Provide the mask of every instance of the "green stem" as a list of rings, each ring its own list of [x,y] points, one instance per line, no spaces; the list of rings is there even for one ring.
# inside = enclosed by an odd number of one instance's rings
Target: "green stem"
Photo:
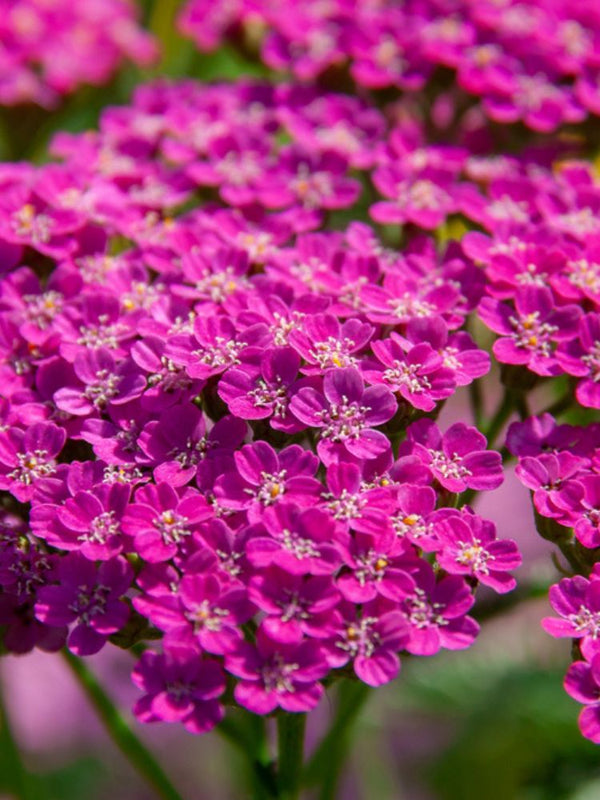
[[[278,797],[277,785],[274,772],[274,765],[269,751],[264,718],[239,709],[235,713],[228,716],[216,727],[215,731],[228,741],[235,747],[247,758],[251,773],[254,797],[258,800],[271,800]]]
[[[341,772],[350,748],[352,729],[370,695],[370,687],[360,681],[352,680],[345,680],[339,683],[337,710],[332,724],[305,768],[303,781],[306,786],[320,785],[319,800],[334,800]]]
[[[475,379],[469,385],[468,389],[470,402],[474,425],[479,429],[480,429],[483,422],[483,398],[481,388],[481,383],[479,379]]]
[[[36,794],[32,785],[31,777],[23,762],[18,744],[14,736],[2,694],[0,692],[0,763],[2,773],[8,784],[5,788],[19,800],[35,800]]]
[[[152,754],[132,731],[125,719],[84,662],[67,650],[63,650],[64,658],[98,715],[112,740],[130,763],[163,800],[184,800],[173,786]]]
[[[497,437],[512,413],[514,409],[514,400],[512,392],[506,390],[503,398],[493,417],[486,428],[482,430],[487,439],[489,448],[493,445]]]
[[[306,719],[306,713],[281,713],[277,719],[278,747],[278,768],[277,779],[279,790],[279,800],[295,800],[299,797],[300,783],[302,774],[304,747],[304,738]]]

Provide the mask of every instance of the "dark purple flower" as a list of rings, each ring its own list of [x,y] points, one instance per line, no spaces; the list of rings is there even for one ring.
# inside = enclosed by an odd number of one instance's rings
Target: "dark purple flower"
[[[136,665],[132,673],[132,681],[146,694],[135,704],[134,713],[141,722],[181,722],[190,733],[198,734],[207,732],[220,722],[224,715],[223,708],[216,699],[225,691],[225,677],[219,664],[212,660],[202,660],[197,651],[191,648],[170,648],[167,653],[161,654],[146,651]]]
[[[91,655],[99,651],[105,644],[109,635],[118,631],[125,625],[129,616],[129,607],[119,599],[131,585],[133,578],[133,570],[124,558],[119,557],[103,562],[99,568],[78,552],[62,557],[57,568],[57,579],[60,585],[46,586],[39,590],[35,611],[37,617],[41,622],[56,626],[73,625],[66,645],[77,655]]]
[[[223,417],[211,428],[207,430],[207,419],[199,408],[191,404],[180,407],[175,416],[171,410],[166,411],[156,420],[150,421],[144,428],[139,438],[139,446],[154,466],[154,479],[176,486],[181,486],[192,480],[200,463],[205,459],[210,459],[224,451],[231,452],[241,443],[245,436],[247,428],[243,421],[230,416]]]
[[[256,646],[241,641],[235,651],[225,657],[225,669],[240,679],[234,690],[235,699],[240,705],[257,714],[267,714],[279,707],[288,712],[307,712],[317,705],[323,693],[323,687],[318,681],[326,675],[330,668],[322,650],[314,641],[308,640],[298,644],[285,644],[272,640],[261,627],[257,635]]]

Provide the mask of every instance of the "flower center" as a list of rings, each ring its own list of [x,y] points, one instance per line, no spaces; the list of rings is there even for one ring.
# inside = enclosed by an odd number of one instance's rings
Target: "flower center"
[[[174,510],[168,510],[162,512],[158,517],[154,518],[152,522],[154,526],[159,533],[164,544],[168,545],[178,543],[182,538],[190,535],[191,531],[185,526],[189,519],[182,515],[177,514]]]
[[[360,405],[356,402],[349,402],[344,396],[340,404],[331,404],[329,408],[318,412],[317,416],[323,421],[324,425],[321,437],[330,439],[334,442],[340,442],[350,439],[358,439],[366,424],[365,416],[371,408]]]
[[[96,381],[88,385],[84,391],[84,397],[90,401],[96,408],[101,409],[105,407],[114,396],[118,395],[118,386],[121,381],[121,376],[114,373],[110,373],[107,369],[101,369],[96,374]]]
[[[283,548],[291,553],[296,558],[300,560],[320,556],[320,552],[311,539],[303,538],[295,531],[291,531],[288,529],[283,529],[281,533],[278,537]]]
[[[44,450],[34,450],[33,452],[17,453],[17,459],[18,465],[7,477],[26,485],[31,485],[34,480],[51,475],[55,470],[55,465],[53,460],[48,459],[48,451]]]
[[[285,663],[280,655],[276,654],[271,657],[268,663],[261,668],[260,673],[266,690],[281,693],[293,693],[295,690],[292,675],[299,669],[299,665],[294,663]]]

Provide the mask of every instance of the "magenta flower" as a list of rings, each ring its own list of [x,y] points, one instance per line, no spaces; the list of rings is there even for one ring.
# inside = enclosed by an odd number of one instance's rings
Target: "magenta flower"
[[[416,38],[404,28],[405,19],[401,19],[389,27],[386,19],[384,26],[375,25],[361,29],[360,24],[354,27],[350,48],[354,59],[351,68],[352,77],[359,85],[374,89],[378,89],[393,86],[410,91],[421,89],[427,81],[431,68],[424,58]]]
[[[600,652],[600,584],[596,568],[589,580],[579,575],[564,579],[549,588],[549,598],[553,609],[561,618],[547,617],[542,620],[542,626],[550,635],[560,638],[565,637],[579,640],[581,649],[585,658],[591,661],[596,654]]]
[[[246,541],[252,529],[250,528],[233,531],[222,519],[214,517],[203,525],[201,531],[196,538],[204,547],[191,558],[188,563],[190,567],[198,565],[198,571],[202,571],[199,564],[203,560],[215,560],[208,568],[214,570],[217,577],[222,577],[224,582],[234,582],[239,581],[246,585],[252,570],[249,565],[246,553]]]
[[[198,530],[200,523],[212,517],[213,511],[204,498],[197,492],[189,489],[181,496],[167,483],[157,483],[142,487],[136,491],[135,502],[126,507],[121,526],[123,531],[133,537],[135,550],[145,560],[151,563],[166,561],[183,552],[194,531]]]
[[[389,165],[378,169],[373,175],[373,180],[379,192],[390,200],[376,202],[370,209],[370,215],[377,222],[384,224],[399,224],[410,223],[427,230],[432,230],[443,224],[448,216],[459,211],[459,198],[462,192],[462,187],[454,183],[453,176],[427,169],[416,175],[407,175]]]
[[[436,515],[435,509],[437,500],[436,492],[430,486],[420,486],[403,483],[397,487],[397,509],[391,519],[392,528],[397,537],[405,538],[412,544],[427,552],[431,552],[440,548],[437,534]]]
[[[200,316],[195,319],[192,333],[176,333],[166,341],[165,356],[176,364],[182,364],[191,378],[198,379],[206,379],[240,363],[239,357],[243,352],[247,359],[252,355],[259,356],[261,351],[257,349],[267,344],[268,331],[264,323],[251,326],[240,332],[228,317],[213,314],[206,316]]]
[[[505,593],[512,590],[516,584],[515,579],[507,573],[521,564],[522,559],[514,540],[497,540],[495,527],[493,523],[471,513],[464,512],[460,515],[447,515],[435,529],[441,548],[436,554],[437,563],[450,574],[470,575],[499,593]]]
[[[372,345],[373,352],[382,366],[374,369],[367,364],[362,369],[362,373],[370,383],[385,385],[413,406],[424,411],[431,411],[439,400],[449,397],[455,389],[456,385],[452,371],[444,366],[442,357],[427,343],[418,344],[405,350],[397,338],[374,341]]]
[[[600,408],[600,314],[596,313],[585,314],[579,323],[578,338],[562,343],[556,351],[556,359],[565,372],[579,378],[575,392],[576,399],[583,406],[589,408]]]
[[[537,374],[546,376],[561,374],[561,366],[555,355],[556,343],[573,339],[577,334],[577,325],[582,311],[574,305],[556,307],[551,291],[544,287],[527,286],[517,290],[515,297],[515,310],[491,298],[485,298],[481,301],[478,312],[484,323],[501,337],[493,344],[493,351],[500,362],[511,364],[523,364]]]
[[[131,349],[131,356],[136,365],[146,372],[148,387],[142,396],[142,406],[150,411],[162,411],[168,407],[181,404],[187,399],[200,391],[202,384],[191,379],[183,367],[177,365],[165,355],[166,343],[158,337],[148,336],[142,340],[135,342]]]
[[[420,318],[410,319],[406,328],[406,339],[416,347],[421,343],[427,343],[440,355],[442,360],[441,364],[445,381],[449,383],[445,370],[451,371],[453,384],[460,386],[468,385],[475,379],[487,374],[490,369],[490,357],[486,351],[478,349],[470,335],[465,331],[460,331],[450,334],[446,322],[440,317],[430,317]],[[439,378],[438,373],[433,373],[433,379]],[[394,334],[392,338],[397,339]]]
[[[342,209],[353,205],[360,194],[361,186],[359,182],[346,176],[348,166],[346,160],[339,155],[331,151],[320,154],[310,154],[291,147],[280,151],[277,171],[264,172],[262,185],[258,191],[259,202],[269,209],[285,208],[291,206],[313,212],[319,209]]]
[[[289,432],[295,432],[301,428],[290,406],[290,400],[296,390],[303,385],[297,380],[300,363],[300,357],[293,348],[285,348],[267,349],[260,361],[260,367],[242,365],[238,368],[230,368],[219,382],[218,394],[226,403],[233,416],[248,420],[269,419],[272,428]]]
[[[133,570],[124,558],[119,557],[103,562],[98,568],[78,552],[62,557],[57,568],[57,578],[59,585],[46,586],[40,589],[35,609],[36,616],[40,621],[49,625],[61,626],[74,624],[67,641],[67,646],[77,655],[91,655],[99,651],[105,644],[109,635],[118,631],[125,625],[129,616],[129,607],[119,599],[131,585],[133,578]]]
[[[307,712],[317,705],[323,693],[323,687],[318,681],[326,675],[330,667],[321,648],[313,641],[308,640],[298,644],[285,644],[273,641],[263,629],[259,628],[255,647],[246,642],[240,642],[235,652],[228,654],[225,659],[225,669],[240,679],[234,690],[235,699],[240,705],[257,714],[267,714],[279,707],[288,712]]]
[[[400,609],[409,627],[410,637],[405,646],[407,651],[416,655],[433,655],[443,648],[454,650],[470,647],[480,628],[474,620],[466,615],[474,603],[474,599],[465,580],[452,574],[437,581],[432,567],[426,561],[415,561],[412,569],[408,569],[415,582],[415,587],[412,593],[403,599],[400,604]],[[409,568],[409,561],[404,568]]]
[[[500,123],[512,123],[521,120],[534,131],[548,132],[555,130],[563,122],[581,122],[585,117],[585,112],[576,100],[570,87],[554,85],[554,78],[541,73],[527,75],[523,74],[515,77],[509,91],[500,91],[490,94],[484,98],[484,107],[491,118]]]
[[[389,529],[384,528],[380,534],[356,532],[347,545],[340,544],[345,569],[342,570],[336,580],[336,585],[345,599],[357,604],[361,604],[373,600],[379,595],[394,601],[398,601],[413,593],[414,581],[403,569],[403,556],[407,555],[407,545]]]
[[[322,489],[321,483],[314,478],[319,462],[315,455],[297,445],[290,445],[277,453],[267,442],[257,441],[245,446],[234,454],[236,471],[223,473],[215,483],[215,495],[220,505],[226,508],[236,510],[245,510],[251,523],[257,523],[262,520],[263,510],[267,507],[285,500],[302,507],[314,505]]]
[[[558,508],[559,512],[555,514],[546,514],[543,510],[544,516],[557,516],[559,522],[573,528],[576,537],[584,547],[595,548],[600,546],[600,475],[583,473],[566,482],[560,491],[550,495],[552,501],[550,505]],[[568,452],[560,455],[569,456]]]
[[[321,314],[304,317],[302,326],[291,331],[288,342],[308,364],[301,371],[307,375],[322,374],[325,369],[358,366],[357,354],[365,348],[374,331],[373,326],[355,319],[350,319],[341,324],[332,314]]]
[[[139,597],[134,600],[135,608],[150,619],[157,627],[165,632],[164,642],[166,647],[177,646],[195,646],[206,652],[221,655],[231,651],[242,637],[240,626],[253,616],[254,608],[247,598],[244,587],[221,582],[214,574],[203,575],[196,572],[192,568],[184,576],[179,583],[176,597]]]
[[[600,744],[600,653],[592,657],[591,663],[577,661],[570,666],[565,678],[564,687],[567,693],[576,700],[585,705],[579,716],[579,726],[582,734],[596,744]]]
[[[486,439],[478,430],[463,423],[455,423],[443,434],[431,420],[422,419],[408,427],[408,440],[412,445],[412,450],[429,468],[432,474],[444,488],[452,492],[461,492],[468,488],[488,490],[497,488],[503,481],[502,461],[499,452],[486,450]]]
[[[371,686],[378,686],[389,682],[399,675],[400,661],[397,653],[407,645],[409,629],[402,613],[380,605],[377,600],[363,606],[362,614],[358,614],[355,606],[345,602],[340,610],[342,617],[334,639],[328,643],[327,655],[331,666],[338,668],[352,661],[355,674],[362,681]]]
[[[93,294],[84,294],[78,309],[72,304],[67,307],[62,314],[58,315],[53,326],[54,331],[60,335],[61,340],[59,348],[60,355],[72,364],[78,355],[84,355],[86,351],[92,351],[103,348],[111,352],[114,358],[121,360],[128,354],[128,343],[135,335],[135,326],[133,320],[122,317],[119,299],[112,294],[105,291],[97,291]]]
[[[119,554],[125,548],[121,521],[130,496],[130,486],[122,483],[111,484],[102,484],[89,491],[78,491],[60,506],[48,507],[40,506],[38,513],[47,516],[51,514],[47,532],[42,533],[49,544],[68,550],[77,550],[88,559],[105,561]]]
[[[538,512],[544,516],[560,520],[565,519],[568,525],[574,524],[584,491],[578,480],[576,484],[571,479],[578,478],[582,468],[586,463],[580,456],[576,456],[565,450],[557,453],[543,453],[537,457],[523,456],[514,471],[520,481],[533,492],[533,503]]]
[[[445,319],[450,315],[456,313],[460,295],[455,282],[443,281],[434,284],[419,279],[408,270],[387,273],[381,286],[366,283],[360,290],[360,298],[365,308],[365,313],[368,319],[374,322],[392,325],[407,323],[414,318],[422,317],[441,316]],[[453,327],[458,327],[462,322],[463,317],[461,315]]]
[[[350,367],[326,371],[323,384],[323,394],[312,388],[301,388],[291,401],[290,410],[299,420],[309,426],[321,429],[317,450],[323,462],[328,463],[334,459],[336,450],[346,451],[357,458],[368,459],[376,457],[389,448],[389,442],[384,433],[371,429],[390,420],[397,408],[397,404],[391,392],[385,386],[373,386],[365,389],[360,373],[354,368]]]
[[[190,733],[198,734],[207,732],[220,722],[225,712],[217,699],[225,690],[225,677],[219,664],[212,660],[202,660],[196,650],[189,648],[170,648],[167,653],[161,654],[146,651],[136,665],[132,673],[132,681],[146,694],[136,702],[134,713],[141,722],[181,722]]]
[[[261,568],[273,565],[293,575],[332,575],[341,562],[341,556],[335,540],[335,525],[329,516],[317,509],[302,509],[284,502],[265,509],[262,519],[262,526],[258,526],[247,542],[246,551],[248,559],[253,566]]]
[[[361,468],[355,463],[341,461],[328,464],[326,479],[328,491],[321,494],[323,510],[327,511],[343,530],[349,528],[358,531],[380,533],[388,526],[387,517],[394,507],[394,490],[383,486],[371,485],[364,481]]]
[[[74,385],[61,387],[54,394],[54,401],[59,409],[77,416],[86,416],[99,413],[110,406],[124,404],[141,396],[146,386],[146,381],[130,358],[116,362],[109,350],[102,347],[94,350],[86,350],[77,354],[73,364],[75,376]]]
[[[272,567],[264,572],[251,578],[248,591],[249,598],[266,616],[262,619],[261,626],[267,636],[274,641],[285,644],[300,643],[305,636],[318,639],[327,639],[333,635],[337,619],[335,608],[340,602],[341,596],[329,576],[318,576],[306,578]]]
[[[36,487],[36,482],[53,474],[56,468],[56,458],[65,444],[66,436],[65,431],[50,422],[36,422],[25,431],[13,426],[0,431],[0,489],[8,489],[21,503],[31,500]]]

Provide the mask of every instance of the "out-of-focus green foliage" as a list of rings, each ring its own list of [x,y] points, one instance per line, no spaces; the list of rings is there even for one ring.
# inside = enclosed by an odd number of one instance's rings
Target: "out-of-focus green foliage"
[[[562,691],[563,663],[542,667],[531,661],[514,663],[508,658],[461,659],[459,654],[449,654],[426,663],[421,658],[405,662],[404,673],[389,691],[378,693],[357,734],[355,779],[366,767],[360,752],[362,742],[377,737],[379,752],[377,774],[371,769],[372,785],[366,782],[362,785],[360,800],[375,797],[379,800],[412,800],[416,796],[433,800],[596,800],[600,795],[600,759],[597,747],[582,738],[577,726],[578,706]],[[413,753],[415,739],[420,741],[417,758]]]

